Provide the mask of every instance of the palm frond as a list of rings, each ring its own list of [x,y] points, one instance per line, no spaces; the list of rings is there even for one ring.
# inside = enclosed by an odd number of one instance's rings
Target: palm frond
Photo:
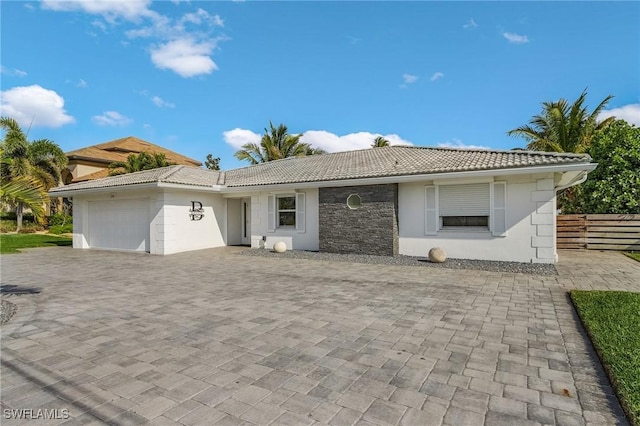
[[[36,179],[27,177],[18,177],[3,182],[0,186],[0,199],[11,204],[21,204],[31,209],[36,219],[41,220],[45,214],[44,205],[49,199],[43,187]]]

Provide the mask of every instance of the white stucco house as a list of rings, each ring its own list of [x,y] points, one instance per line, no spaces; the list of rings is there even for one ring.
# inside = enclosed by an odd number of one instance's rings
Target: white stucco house
[[[180,165],[73,184],[51,190],[51,196],[72,197],[74,213],[73,247],[139,251],[162,255],[228,245],[244,245],[271,248],[277,241],[284,241],[289,249],[364,254],[426,256],[430,248],[437,246],[445,249],[449,257],[459,258],[546,263],[556,262],[555,214],[557,190],[581,183],[596,165],[588,155],[514,151],[500,151],[394,146],[286,159],[225,171],[210,171]]]

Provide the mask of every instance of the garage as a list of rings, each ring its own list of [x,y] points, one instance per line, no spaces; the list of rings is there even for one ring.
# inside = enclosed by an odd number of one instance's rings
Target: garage
[[[90,248],[126,250],[134,251],[149,252],[150,232],[150,225],[149,198],[137,199],[113,200],[89,201],[89,231],[88,240]]]

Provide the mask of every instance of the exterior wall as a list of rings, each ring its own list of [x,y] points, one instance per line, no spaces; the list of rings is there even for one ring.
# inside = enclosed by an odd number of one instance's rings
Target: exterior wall
[[[156,200],[159,194],[156,190],[130,190],[114,189],[114,191],[91,195],[77,195],[73,197],[73,247],[85,249],[90,248],[90,241],[89,228],[90,224],[89,209],[89,203],[93,201],[124,200],[130,200],[143,198],[149,200],[149,216],[153,222],[159,213]],[[149,249],[152,254],[154,251],[154,239],[153,228],[150,228],[150,234]]]
[[[251,198],[251,245],[256,248],[261,247],[271,248],[277,241],[284,241],[289,249],[364,254],[426,256],[430,248],[438,246],[445,249],[449,257],[458,258],[553,263],[556,259],[555,232],[555,201],[554,178],[552,174],[502,177],[494,180],[506,182],[507,195],[506,222],[507,231],[505,236],[495,236],[488,230],[440,230],[433,236],[425,236],[425,186],[444,183],[444,181],[309,189],[293,191],[248,193],[241,196]],[[149,251],[153,254],[167,254],[237,244],[238,231],[233,237],[233,230],[241,227],[240,199],[225,199],[221,194],[180,190],[116,188],[113,192],[103,192],[96,195],[78,195],[74,197],[74,231],[73,244],[75,248],[89,248],[89,202],[99,200],[147,198],[149,202],[150,224]],[[268,229],[268,195],[305,193],[305,229],[277,228],[271,233]],[[193,221],[189,215],[192,200],[200,202],[204,210],[203,220]],[[359,209],[351,210],[346,205],[347,196],[358,193],[363,203]],[[445,184],[468,183],[449,179]]]
[[[68,165],[68,169],[71,173],[74,179],[77,179],[95,172],[106,169],[106,167],[102,166],[97,166],[85,164],[77,163],[73,163]]]
[[[364,254],[393,256],[398,254],[399,250],[398,225],[398,184],[375,185],[323,188],[319,189],[319,230],[320,239],[319,243],[320,251],[327,252]],[[360,196],[362,206],[357,209],[350,209],[347,205],[347,199],[352,193]]]
[[[399,184],[399,226],[400,254],[425,257],[432,247],[443,247],[450,258],[458,258],[543,263],[553,263],[555,259],[555,237],[554,233],[555,211],[555,195],[553,175],[528,175],[495,179],[507,182],[507,229],[506,236],[495,236],[488,230],[439,230],[437,235],[425,236],[425,186],[439,183],[430,181]]]
[[[266,248],[271,249],[276,242],[281,241],[285,242],[288,249],[315,251],[319,250],[318,205],[318,189],[307,189],[303,190],[280,192],[263,192],[251,196],[251,246],[254,248]],[[273,194],[293,194],[296,192],[305,192],[305,228],[304,232],[293,229],[276,228],[274,232],[268,232],[268,195]],[[266,237],[266,241],[262,240]]]
[[[152,254],[169,254],[187,251],[224,246],[226,233],[226,215],[227,211],[226,200],[219,194],[178,191],[163,191],[157,198],[157,205],[161,206],[158,212],[158,216],[152,221],[152,241],[155,235],[156,251],[152,250]],[[192,221],[189,214],[192,207],[192,201],[197,201],[201,203],[204,210],[204,215],[201,220]]]
[[[224,246],[226,234],[226,200],[219,194],[180,191],[144,190],[125,190],[119,189],[112,192],[90,196],[74,195],[74,227],[73,248],[90,248],[89,225],[89,201],[122,200],[144,198],[149,199],[150,219],[149,227],[150,233],[149,250],[151,254],[170,254],[179,252]],[[191,220],[189,214],[191,207],[191,201],[199,201],[203,205],[204,213],[202,220],[196,221]]]

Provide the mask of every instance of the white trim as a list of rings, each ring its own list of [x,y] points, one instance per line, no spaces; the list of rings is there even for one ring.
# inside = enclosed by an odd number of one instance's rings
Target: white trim
[[[66,187],[56,187],[54,191],[49,192],[50,196],[55,197],[71,197],[75,195],[80,195],[90,193],[115,192],[123,190],[140,189],[152,188],[175,189],[202,192],[210,192],[219,193],[224,191],[225,187],[221,185],[209,186],[201,186],[185,184],[168,183],[155,181],[153,182],[137,183],[122,185],[99,187],[80,189],[63,189]]]

